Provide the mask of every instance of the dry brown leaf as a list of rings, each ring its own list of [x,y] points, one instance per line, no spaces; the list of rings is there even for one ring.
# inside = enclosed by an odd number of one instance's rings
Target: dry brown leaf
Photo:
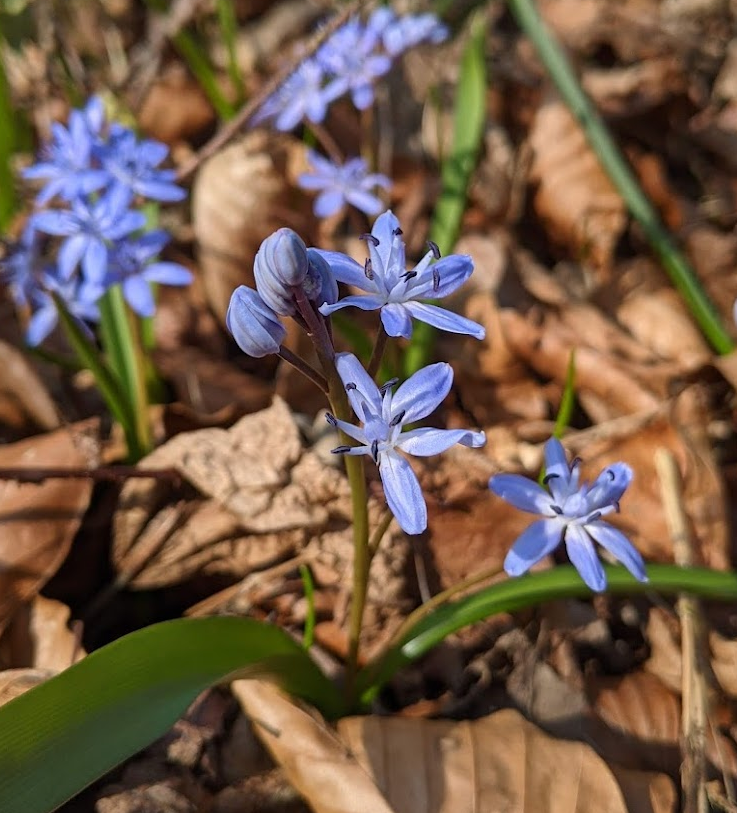
[[[32,602],[25,605],[15,613],[11,622],[0,639],[0,661],[5,668],[31,667],[59,672],[85,657],[85,652],[81,645],[79,636],[69,629],[70,610],[64,603],[38,595]]]
[[[726,695],[732,698],[737,698],[737,641],[724,637],[716,631],[711,631],[709,635],[709,643],[712,655],[711,665],[719,684]]]
[[[34,597],[65,559],[88,505],[92,489],[92,481],[88,479],[51,479],[38,484],[20,484],[8,480],[0,483],[0,598],[0,631],[5,628],[18,606]],[[97,421],[89,421],[75,426],[0,447],[0,467],[23,467],[68,466],[86,468],[95,463]]]
[[[455,813],[464,810],[493,813],[500,810],[564,812],[597,810],[621,813],[630,810],[664,813],[675,810],[675,792],[667,777],[632,772],[622,783],[587,744],[554,740],[513,710],[504,710],[476,721],[448,721],[368,716],[342,719],[338,724],[339,740],[321,721],[317,721],[268,684],[254,681],[237,681],[232,688],[245,712],[255,721],[257,733],[292,783],[317,813],[392,811],[396,813]]]
[[[31,668],[6,669],[0,673],[0,706],[12,700],[50,678],[56,674],[56,670]]]
[[[616,244],[626,225],[626,213],[624,204],[587,142],[579,125],[562,102],[556,100],[543,103],[537,111],[529,136],[534,155],[530,173],[530,180],[538,185],[534,200],[535,209],[545,224],[554,243],[565,245],[576,259],[582,260],[604,271],[608,271]]]
[[[198,245],[198,256],[203,284],[213,311],[223,324],[232,292],[239,284],[254,286],[252,266],[255,255],[263,239],[279,227],[290,226],[303,235],[307,231],[306,224],[312,222],[312,215],[308,215],[309,200],[305,196],[296,194],[289,186],[289,178],[293,173],[292,164],[303,160],[305,146],[291,136],[256,129],[238,142],[223,149],[205,163],[197,175],[192,194],[193,225]]]
[[[33,366],[22,352],[6,341],[0,339],[0,369],[4,370],[0,382],[0,426],[10,426],[16,430],[22,430],[28,424],[46,431],[50,431],[59,427],[60,423],[57,409],[52,399]]]

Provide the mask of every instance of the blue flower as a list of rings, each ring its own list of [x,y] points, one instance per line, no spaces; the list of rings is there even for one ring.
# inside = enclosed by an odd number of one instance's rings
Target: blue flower
[[[63,279],[70,279],[79,263],[88,283],[98,283],[103,279],[107,270],[109,245],[114,241],[119,240],[144,227],[146,220],[144,213],[128,210],[132,194],[118,185],[113,187],[93,203],[79,197],[71,201],[71,210],[47,210],[33,214],[33,223],[37,230],[53,235],[66,237],[59,248],[58,259],[59,273]]]
[[[226,317],[226,325],[240,348],[248,355],[257,358],[272,354],[278,353],[286,335],[286,330],[275,313],[263,300],[256,290],[241,285],[232,294]]]
[[[332,34],[319,50],[316,57],[330,78],[324,92],[327,98],[332,100],[350,91],[353,103],[360,111],[370,106],[374,99],[373,84],[375,79],[388,73],[391,67],[391,58],[385,54],[380,52],[381,40],[374,29],[361,23],[358,19],[354,18],[343,25]]]
[[[387,52],[393,57],[424,42],[439,43],[445,40],[448,35],[448,29],[434,14],[428,13],[398,17],[393,20],[387,20],[381,31],[382,42]]]
[[[33,312],[28,324],[25,338],[28,345],[34,347],[41,343],[55,327],[58,321],[58,311],[57,306],[51,294],[56,293],[64,303],[70,315],[76,318],[87,334],[92,336],[86,323],[99,321],[99,313],[97,302],[104,292],[103,288],[96,284],[87,282],[78,278],[61,281],[51,269],[42,273],[38,281],[38,286],[33,293],[31,304]]]
[[[168,157],[169,149],[163,143],[149,139],[139,140],[133,131],[119,124],[112,124],[107,142],[98,147],[97,155],[102,166],[114,183],[118,184],[133,193],[152,200],[170,202],[182,200],[186,195],[186,191],[174,183],[176,172],[170,169],[156,169]]]
[[[313,150],[309,150],[308,158],[315,171],[311,173],[304,173],[299,176],[298,183],[303,189],[322,190],[321,194],[315,199],[314,212],[319,217],[328,217],[337,212],[347,202],[368,215],[377,215],[383,208],[383,202],[369,191],[378,186],[388,188],[392,185],[390,179],[381,174],[369,174],[366,162],[360,158],[351,159],[341,166],[323,157]]]
[[[606,577],[592,540],[602,546],[640,581],[648,581],[641,555],[624,534],[600,519],[607,514],[619,510],[619,501],[632,479],[632,470],[625,463],[616,463],[605,469],[593,483],[579,485],[579,461],[575,459],[569,467],[563,447],[557,439],[552,438],[545,444],[546,484],[550,491],[523,476],[503,474],[492,476],[488,487],[495,494],[521,510],[544,515],[545,519],[534,521],[517,539],[504,561],[504,569],[511,577],[520,575],[549,554],[564,540],[569,558],[587,585],[596,592],[606,589]]]
[[[155,301],[149,283],[156,283],[174,286],[183,286],[192,283],[192,273],[180,264],[155,260],[169,240],[169,236],[164,230],[155,230],[134,238],[128,238],[116,242],[109,251],[109,262],[107,274],[104,281],[106,287],[117,284],[121,285],[124,298],[135,312],[142,317],[152,317],[155,312]]]
[[[8,246],[6,255],[0,262],[0,281],[8,287],[15,305],[20,308],[28,307],[32,297],[38,286],[38,281],[43,269],[43,259],[40,252],[39,240],[31,218],[29,219],[18,241]]]
[[[474,448],[485,445],[484,432],[420,428],[403,432],[404,426],[425,418],[439,406],[450,390],[453,379],[453,370],[447,363],[437,363],[421,369],[413,375],[392,394],[393,380],[379,389],[354,355],[340,352],[336,357],[336,365],[354,412],[363,424],[362,428],[328,415],[328,421],[360,444],[339,447],[333,452],[354,455],[370,455],[379,468],[387,502],[402,529],[409,534],[420,534],[427,527],[427,510],[418,480],[409,463],[397,450],[420,456],[437,455],[457,443]]]
[[[410,338],[412,334],[412,318],[425,322],[439,329],[454,333],[467,334],[479,339],[484,339],[485,331],[481,325],[442,308],[419,301],[428,298],[442,298],[454,292],[468,279],[474,268],[470,256],[453,254],[439,260],[439,253],[435,245],[411,272],[406,270],[405,247],[398,221],[391,211],[387,211],[377,219],[370,235],[366,235],[370,256],[364,267],[341,252],[320,251],[332,269],[337,280],[368,292],[364,295],[350,295],[333,304],[321,305],[320,312],[326,316],[342,308],[353,306],[365,310],[381,309],[381,320],[388,336]]]
[[[281,131],[290,131],[305,118],[314,123],[321,123],[326,116],[329,103],[335,98],[327,95],[324,88],[325,71],[316,58],[309,58],[303,62],[265,102],[253,118],[253,123],[257,124],[269,119],[274,119],[274,126]]]
[[[67,200],[99,190],[109,182],[109,175],[105,170],[93,165],[93,150],[104,122],[102,103],[98,97],[92,97],[84,110],[74,110],[70,113],[67,128],[57,122],[51,125],[52,139],[41,151],[42,161],[24,170],[23,176],[28,179],[42,179],[48,181],[37,197],[38,204],[44,204],[57,195]]]

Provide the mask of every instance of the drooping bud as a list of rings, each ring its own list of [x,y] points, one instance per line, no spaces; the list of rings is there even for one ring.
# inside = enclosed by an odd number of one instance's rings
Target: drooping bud
[[[334,304],[338,298],[338,287],[336,278],[329,264],[315,248],[308,248],[307,253],[309,265],[308,275],[303,284],[304,289],[308,298],[319,306],[323,304]]]
[[[282,315],[293,315],[296,309],[290,288],[303,284],[308,274],[309,264],[305,243],[292,229],[281,228],[265,239],[260,246],[254,261],[254,273],[257,289],[263,300],[275,313]]]
[[[245,286],[239,286],[232,295],[226,317],[226,324],[239,347],[248,355],[258,358],[278,352],[287,332],[275,313],[264,301],[258,292]]]

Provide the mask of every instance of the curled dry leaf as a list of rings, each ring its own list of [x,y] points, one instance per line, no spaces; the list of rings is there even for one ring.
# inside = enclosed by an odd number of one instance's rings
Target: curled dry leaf
[[[0,367],[3,371],[3,375],[0,379],[0,424],[5,434],[5,428],[10,427],[17,433],[29,428],[37,427],[45,431],[50,431],[59,427],[60,423],[57,409],[49,393],[28,358],[18,349],[4,340],[0,340]]]
[[[580,259],[608,273],[616,244],[626,225],[625,206],[586,140],[581,128],[563,103],[557,100],[544,102],[538,110],[529,135],[534,154],[529,179],[538,186],[534,199],[535,210],[546,225],[552,242],[566,246],[576,259]]]
[[[32,667],[60,672],[86,656],[81,644],[79,638],[69,627],[70,609],[61,602],[38,595],[35,599],[18,610],[0,639],[0,661],[4,668]]]
[[[254,130],[242,139],[219,152],[206,162],[197,175],[192,194],[193,226],[198,246],[198,256],[203,284],[212,309],[223,324],[232,291],[241,284],[253,286],[253,259],[263,239],[279,227],[290,226],[304,235],[306,224],[312,222],[309,213],[309,200],[290,187],[289,179],[293,174],[292,165],[303,160],[305,146],[290,135],[273,134],[266,130]]]
[[[4,629],[19,606],[34,597],[64,561],[87,508],[92,490],[92,481],[83,479],[51,479],[38,484],[21,484],[11,481],[0,481],[0,632]],[[84,468],[93,465],[97,446],[98,421],[94,420],[0,447],[0,467],[19,467],[42,468],[48,466],[67,466]]]
[[[340,739],[320,721],[296,706],[270,685],[256,681],[237,681],[232,688],[245,712],[256,721],[256,731],[292,783],[317,813],[362,813],[369,810],[402,813],[454,813],[462,809],[488,813],[501,810],[531,810],[554,813],[594,810],[621,813],[634,810],[662,813],[675,810],[675,790],[667,777],[629,771],[619,780],[587,744],[554,740],[513,710],[505,710],[475,721],[449,721],[369,716],[342,719],[337,726]]]
[[[38,668],[19,668],[0,671],[0,706],[12,700],[50,678],[56,674],[55,670]]]

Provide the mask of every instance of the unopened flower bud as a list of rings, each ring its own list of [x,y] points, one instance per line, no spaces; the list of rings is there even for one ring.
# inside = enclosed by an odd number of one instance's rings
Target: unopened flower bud
[[[308,248],[307,253],[309,264],[308,273],[303,286],[307,297],[319,306],[323,304],[334,304],[338,298],[338,287],[336,278],[329,264],[315,248]]]
[[[257,291],[245,286],[239,286],[232,295],[226,317],[226,324],[239,347],[248,355],[258,358],[278,352],[287,332],[275,313],[264,301]]]
[[[263,241],[254,261],[254,275],[258,292],[269,307],[279,315],[293,315],[295,310],[291,288],[302,284],[307,276],[309,267],[306,246],[300,237],[291,229],[281,228]]]

